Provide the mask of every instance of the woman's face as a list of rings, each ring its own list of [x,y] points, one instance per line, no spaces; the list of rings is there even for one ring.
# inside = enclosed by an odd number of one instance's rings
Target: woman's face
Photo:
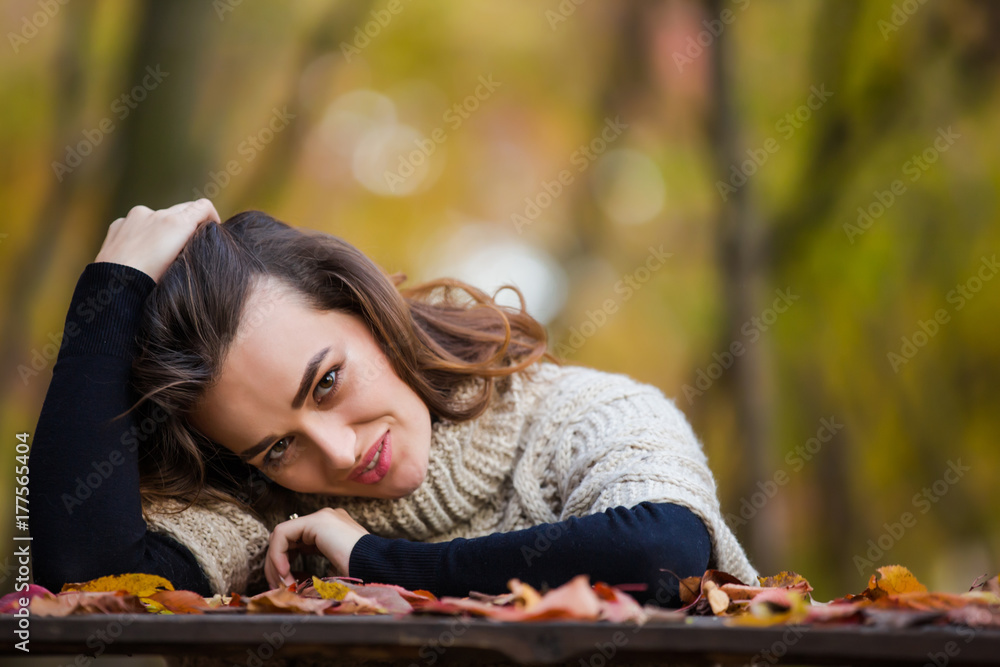
[[[191,423],[206,436],[239,455],[281,486],[301,492],[397,499],[415,491],[423,481],[428,467],[431,427],[430,411],[416,393],[397,376],[388,360],[361,319],[339,311],[317,311],[310,307],[299,294],[272,279],[262,283],[250,296],[240,330],[226,358],[219,382],[211,387],[191,417]],[[377,454],[377,463],[370,471],[364,470]]]

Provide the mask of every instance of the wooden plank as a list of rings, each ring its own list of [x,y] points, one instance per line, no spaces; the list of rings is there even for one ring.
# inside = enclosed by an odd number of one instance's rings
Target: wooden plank
[[[934,663],[933,656],[950,665],[996,665],[1000,659],[1000,629],[978,630],[961,627],[929,626],[909,628],[884,628],[861,626],[777,626],[765,628],[727,627],[715,618],[690,618],[688,623],[651,623],[641,627],[630,624],[568,622],[504,623],[480,619],[422,616],[394,618],[388,616],[216,615],[96,615],[30,619],[30,655],[76,654],[213,655],[245,662],[251,654],[266,658],[273,654],[418,660],[424,664],[453,662],[510,660],[522,664],[603,664],[605,659],[735,663],[762,665],[781,663],[882,665]],[[15,648],[17,618],[0,617],[0,655],[26,655]]]

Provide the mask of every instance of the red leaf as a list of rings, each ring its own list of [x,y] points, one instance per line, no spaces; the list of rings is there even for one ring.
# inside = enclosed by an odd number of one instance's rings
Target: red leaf
[[[17,592],[12,592],[0,598],[0,614],[15,613],[21,608],[20,601],[22,598],[26,598],[30,604],[30,600],[36,596],[53,595],[49,590],[41,586],[34,584],[28,584],[27,590]]]

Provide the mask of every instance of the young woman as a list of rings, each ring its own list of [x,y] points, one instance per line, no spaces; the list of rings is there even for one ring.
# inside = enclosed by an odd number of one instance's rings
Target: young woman
[[[546,352],[545,329],[522,309],[504,308],[472,286],[445,279],[405,290],[357,249],[334,236],[288,226],[260,212],[246,211],[222,223],[210,201],[200,200],[157,211],[138,206],[112,224],[96,260],[83,270],[67,315],[64,339],[36,431],[30,461],[35,582],[51,589],[109,574],[148,571],[203,595],[259,592],[305,574],[336,574],[450,595],[505,592],[512,577],[540,588],[558,586],[581,572],[611,584],[639,584],[635,598],[663,605],[677,605],[677,580],[712,567],[754,584],[756,572],[721,516],[714,481],[699,442],[681,412],[657,389],[620,375],[556,363]]]

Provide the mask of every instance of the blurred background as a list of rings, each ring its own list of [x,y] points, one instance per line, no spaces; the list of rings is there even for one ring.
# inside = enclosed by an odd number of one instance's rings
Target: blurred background
[[[0,290],[3,397],[0,416],[0,594],[14,589],[14,434],[35,429],[76,278],[99,250],[110,222],[140,203],[156,209],[207,195],[224,218],[254,207],[293,225],[334,233],[355,244],[389,272],[404,271],[412,282],[453,275],[491,291],[507,281],[523,289],[529,311],[546,324],[554,351],[573,363],[626,374],[661,388],[688,416],[707,451],[727,519],[762,574],[794,569],[811,580],[819,601],[859,592],[879,565],[902,563],[933,590],[962,592],[981,574],[997,574],[1000,542],[997,379],[1000,374],[1000,230],[997,194],[1000,176],[1000,3],[970,0],[775,0],[608,2],[597,0],[298,2],[109,0],[89,2],[9,0],[2,4],[0,167]]]

